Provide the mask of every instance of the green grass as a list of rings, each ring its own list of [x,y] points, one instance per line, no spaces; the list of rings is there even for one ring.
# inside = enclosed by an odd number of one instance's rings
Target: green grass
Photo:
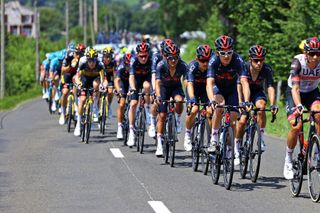
[[[277,117],[274,123],[271,123],[271,113],[267,113],[267,118],[266,133],[269,135],[278,136],[276,137],[286,138],[290,128],[287,118],[286,113],[285,105],[283,104],[282,103],[279,107],[279,111],[277,115]]]
[[[4,97],[4,98],[0,100],[0,111],[7,110],[11,109],[15,107],[20,103],[30,99],[32,99],[41,95],[41,87],[38,85],[35,86],[27,91],[19,95]]]

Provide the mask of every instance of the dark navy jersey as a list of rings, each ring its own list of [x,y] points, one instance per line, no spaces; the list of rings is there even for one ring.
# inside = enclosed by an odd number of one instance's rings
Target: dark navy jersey
[[[254,91],[263,90],[263,85],[265,81],[267,87],[273,86],[274,81],[273,80],[273,74],[271,66],[267,64],[263,64],[262,68],[258,75],[257,79],[254,82],[253,80],[250,71],[250,62],[248,62],[245,64],[246,68],[241,74],[241,78],[247,78],[250,86],[250,91]]]
[[[107,64],[103,62],[104,66],[104,72],[105,72],[104,74],[108,81],[108,82],[112,81],[113,83],[114,78],[113,80],[115,70],[116,68],[116,63],[114,59],[113,58],[109,64]]]
[[[156,69],[157,65],[163,58],[162,54],[161,53],[157,53],[153,55],[152,60],[152,73],[156,74],[154,73],[156,73]]]
[[[119,78],[120,78],[121,81],[128,81],[129,79],[129,69],[126,69],[126,67],[122,62],[117,68],[117,75],[115,75]]]
[[[142,78],[147,78],[151,76],[151,68],[152,62],[149,56],[146,64],[141,64],[139,61],[137,56],[134,57],[132,57],[130,63],[130,70],[129,74],[135,76],[135,79]]]
[[[234,53],[230,62],[231,63],[226,66],[224,66],[220,60],[219,56],[215,54],[210,58],[208,72],[207,77],[210,78],[214,78],[215,80],[215,84],[220,90],[223,89],[227,90],[231,88],[234,89],[239,81],[239,77],[242,72],[245,68],[245,64],[241,56],[236,53]]]
[[[166,87],[171,87],[173,88],[182,86],[181,81],[181,77],[185,78],[187,74],[188,70],[188,66],[184,61],[180,59],[177,64],[176,69],[176,70],[173,76],[170,75],[170,70],[169,72],[168,64],[166,59],[162,59],[158,64],[156,70],[156,78],[157,80],[161,80],[161,85],[163,85]]]
[[[77,66],[75,67],[71,67],[71,63],[74,58],[74,54],[73,56],[74,51],[70,50],[68,50],[66,54],[62,63],[62,66],[66,67],[70,66],[70,70],[68,72],[72,73],[76,73],[77,71]],[[78,66],[78,63],[77,64]]]
[[[199,62],[195,60],[193,60],[189,65],[188,75],[187,76],[188,82],[192,82],[194,86],[195,87],[199,88],[200,87],[206,87],[207,71],[208,70],[202,71],[204,72],[200,71],[199,66]]]

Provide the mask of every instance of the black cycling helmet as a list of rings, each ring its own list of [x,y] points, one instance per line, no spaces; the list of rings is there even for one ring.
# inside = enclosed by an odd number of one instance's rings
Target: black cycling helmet
[[[136,46],[136,50],[137,54],[143,53],[148,54],[149,54],[150,49],[150,45],[148,43],[142,42]]]
[[[319,52],[320,50],[320,42],[319,38],[315,37],[310,37],[312,38],[308,38],[304,44],[304,50],[308,52]]]
[[[164,47],[163,48],[163,54],[165,57],[172,56],[179,56],[180,52],[180,50],[177,45],[173,42],[168,42],[170,43],[165,43]]]
[[[255,46],[250,47],[249,52],[249,56],[250,58],[259,59],[264,59],[267,53],[266,49],[262,46],[258,45],[253,45]]]
[[[206,45],[199,45],[196,50],[196,54],[198,59],[202,58],[203,59],[210,59],[210,58],[212,54],[212,49],[209,45],[205,44]]]
[[[215,41],[215,46],[217,51],[233,50],[233,47],[234,43],[232,38],[228,36],[222,35],[223,36],[219,36]]]

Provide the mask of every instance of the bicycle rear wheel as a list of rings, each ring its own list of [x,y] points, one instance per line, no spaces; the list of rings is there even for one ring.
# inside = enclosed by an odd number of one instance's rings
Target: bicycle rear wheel
[[[169,153],[170,166],[173,167],[174,165],[175,152],[176,134],[176,123],[174,115],[171,115],[169,118],[169,127],[168,131]]]
[[[200,151],[198,131],[199,126],[196,121],[196,125],[193,127],[192,132],[192,142],[193,146],[192,147],[192,165],[193,171],[197,171],[198,170],[199,158],[199,151]]]
[[[144,142],[146,127],[146,113],[144,107],[141,112],[140,119],[140,123],[139,130],[140,134],[139,138],[140,150],[140,154],[144,153],[143,152],[144,146]]]
[[[257,123],[255,125],[251,127],[251,140],[249,158],[249,163],[250,161],[249,168],[249,172],[251,179],[252,182],[256,182],[257,178],[258,178],[260,166],[261,158],[261,134],[260,129]]]
[[[309,142],[308,161],[307,171],[308,175],[308,183],[309,193],[311,198],[313,202],[318,202],[320,199],[320,154],[319,145],[320,141],[319,140],[319,136],[315,135],[314,134],[312,138]]]
[[[290,180],[290,190],[293,196],[293,197],[297,197],[300,193],[302,185],[303,179],[303,167],[304,157],[302,153],[301,152],[303,141],[300,140],[303,138],[299,137],[298,138],[298,142],[294,150],[293,151],[293,157],[292,164],[293,166],[292,171],[293,169],[294,176],[292,180]]]
[[[67,111],[66,115],[67,119],[67,130],[69,133],[71,129],[71,125],[73,118],[73,103],[71,95],[69,95],[68,98],[67,108],[66,113]]]
[[[250,146],[249,143],[250,138],[249,133],[249,128],[247,125],[245,131],[243,138],[242,142],[241,140],[239,155],[240,163],[240,175],[243,180],[246,177],[248,166]]]
[[[233,131],[231,127],[227,127],[227,128],[223,134],[224,134],[223,139],[224,143],[223,144],[223,152],[222,156],[223,160],[224,182],[224,185],[227,190],[230,190],[233,178],[234,168],[234,136]]]

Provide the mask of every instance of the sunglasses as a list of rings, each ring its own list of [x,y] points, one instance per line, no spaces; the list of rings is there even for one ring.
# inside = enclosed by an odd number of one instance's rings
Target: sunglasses
[[[180,58],[177,56],[169,56],[168,55],[167,60],[171,60],[169,61],[174,60],[178,60]]]
[[[89,57],[88,62],[91,63],[96,62],[98,60],[96,59],[90,59]]]
[[[110,55],[104,55],[104,58],[112,58],[112,56]]]
[[[150,55],[138,55],[139,58],[146,58]]]
[[[223,56],[228,55],[232,55],[233,54],[233,50],[229,50],[231,51],[221,51],[217,52],[219,53],[219,55]]]
[[[320,52],[308,52],[308,55],[312,57],[316,55],[318,57],[320,57]]]
[[[255,63],[261,62],[260,63],[264,62],[265,59],[253,59],[251,60]]]
[[[208,63],[209,61],[209,59],[199,58],[197,58],[198,61],[202,63]]]

